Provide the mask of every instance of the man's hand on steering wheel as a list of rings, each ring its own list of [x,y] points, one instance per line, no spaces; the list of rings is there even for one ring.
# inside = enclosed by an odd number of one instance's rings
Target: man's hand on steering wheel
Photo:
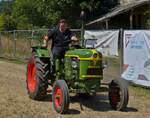
[[[78,41],[78,38],[76,36],[72,36],[71,39],[73,41]]]
[[[47,44],[48,40],[48,36],[45,36],[45,40],[44,38],[42,46],[43,48],[47,48],[48,42]]]

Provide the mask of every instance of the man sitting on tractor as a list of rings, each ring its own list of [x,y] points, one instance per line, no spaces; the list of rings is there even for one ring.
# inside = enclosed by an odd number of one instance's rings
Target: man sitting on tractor
[[[55,60],[57,59],[62,60],[64,58],[65,52],[65,51],[69,49],[69,43],[72,41],[70,40],[77,41],[77,37],[74,35],[72,33],[67,27],[67,23],[65,19],[61,19],[59,23],[59,29],[53,29],[49,31],[43,42],[43,47],[47,48],[47,44],[49,43],[47,43],[51,38],[52,40],[52,42],[51,49],[53,57],[52,58],[54,64],[55,64]]]

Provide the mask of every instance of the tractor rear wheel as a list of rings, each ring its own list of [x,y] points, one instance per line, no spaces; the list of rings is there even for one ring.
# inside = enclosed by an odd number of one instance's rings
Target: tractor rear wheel
[[[47,94],[48,82],[48,78],[50,74],[50,69],[49,71],[50,65],[50,60],[48,59],[43,59],[39,58],[36,52],[33,52],[31,56],[27,65],[26,81],[27,85],[28,94],[30,98],[35,100],[39,100],[43,99],[46,95]]]
[[[114,79],[116,80],[112,80],[112,81],[109,85],[109,94],[108,92],[110,104],[112,108],[118,111],[123,111],[127,106],[129,97],[128,94],[128,87],[126,81],[122,79]]]
[[[70,100],[68,87],[65,81],[63,80],[58,80],[53,84],[52,97],[53,105],[55,110],[59,113],[63,114],[67,112],[69,107]]]

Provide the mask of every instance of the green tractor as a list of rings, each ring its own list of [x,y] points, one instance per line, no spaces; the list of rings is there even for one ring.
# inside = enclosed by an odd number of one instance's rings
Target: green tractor
[[[46,96],[48,87],[50,84],[52,87],[52,100],[54,108],[57,112],[62,114],[67,112],[69,108],[70,98],[69,93],[74,93],[91,96],[96,94],[96,92],[102,91],[101,89],[101,85],[102,85],[101,81],[103,78],[103,68],[104,70],[102,54],[93,49],[85,49],[83,45],[87,43],[85,42],[84,42],[81,49],[75,49],[80,47],[78,46],[70,46],[70,49],[65,53],[65,57],[63,61],[64,65],[60,64],[60,60],[56,60],[55,65],[55,73],[52,72],[52,68],[53,64],[51,60],[51,56],[48,50],[44,48],[41,46],[32,47],[32,52],[31,56],[27,65],[27,75],[26,79],[28,94],[30,98],[36,100],[40,100],[44,98]],[[126,82],[122,79],[116,79],[111,81],[108,85],[109,86],[108,93],[110,104],[113,109],[118,110],[123,110],[127,107],[128,101],[128,88]],[[82,32],[81,34],[83,39],[83,34],[84,28],[82,24]]]

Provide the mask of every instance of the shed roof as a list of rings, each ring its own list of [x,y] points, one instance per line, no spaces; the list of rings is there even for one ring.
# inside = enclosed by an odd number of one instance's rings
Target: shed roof
[[[135,8],[146,4],[148,3],[148,0],[138,0],[136,1],[122,5],[120,5],[112,9],[111,12],[109,12],[101,17],[86,24],[87,26],[98,22],[104,22],[106,20],[111,18],[115,16],[123,13]]]

